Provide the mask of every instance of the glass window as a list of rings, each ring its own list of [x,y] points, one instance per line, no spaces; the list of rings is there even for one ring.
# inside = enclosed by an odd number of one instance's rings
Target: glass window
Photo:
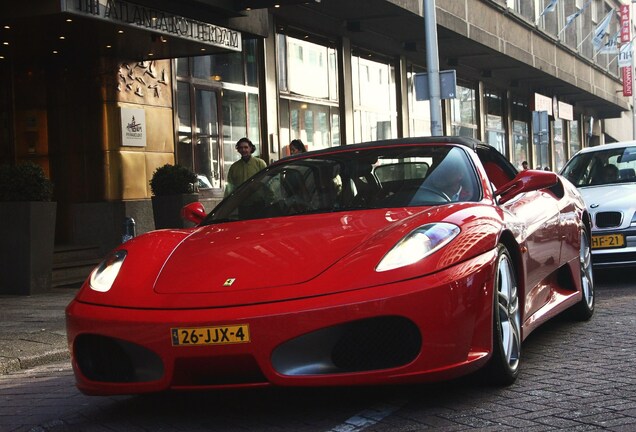
[[[243,44],[245,53],[246,77],[246,85],[255,87],[258,86],[258,69],[257,50],[258,46],[256,40],[245,40]]]
[[[280,92],[288,92],[289,90],[287,86],[287,53],[286,36],[283,34],[277,34],[276,38],[277,40],[277,62],[278,84]]]
[[[636,182],[636,148],[630,146],[608,149],[604,149],[602,145],[597,150],[579,154],[571,159],[567,164],[563,171],[563,175],[577,187],[593,186],[618,182]]]
[[[397,121],[396,94],[394,69],[392,65],[375,61],[355,55],[352,59],[352,74],[354,114],[354,142],[372,141],[397,137]]]
[[[245,220],[265,218],[292,217],[304,214],[316,214],[384,208],[446,205],[450,202],[479,200],[482,193],[475,169],[464,149],[452,146],[422,145],[392,145],[372,148],[348,150],[346,146],[333,153],[316,156],[288,159],[256,174],[252,181],[244,183],[208,215],[204,224],[224,223],[230,220]]]
[[[192,133],[191,110],[191,101],[189,92],[190,86],[186,83],[182,82],[178,82],[176,95],[177,101],[177,111],[178,119],[176,161],[179,165],[192,168],[194,158],[192,144],[193,140]]]
[[[277,38],[280,101],[279,99],[280,128],[279,132],[282,156],[288,155],[288,143],[293,139],[301,139],[309,150],[324,148],[339,144],[339,120],[337,76],[338,76],[336,50],[330,47],[278,33]]]
[[[530,162],[530,138],[529,134],[530,128],[530,112],[528,104],[525,100],[517,97],[513,97],[511,102],[512,126],[512,147],[511,162],[520,169],[523,161]]]
[[[207,79],[218,82],[257,86],[257,57],[256,53],[257,45],[255,40],[244,40],[243,45],[243,50],[240,52],[228,52],[210,55],[193,57],[193,71],[192,76],[196,78]],[[183,76],[187,75],[187,69],[181,66],[181,62],[178,60],[177,64],[179,76]]]
[[[329,79],[329,99],[334,101],[338,101],[338,79],[337,56],[337,51],[334,49],[328,49],[328,57]]]
[[[211,71],[212,67],[211,68],[212,61],[211,56],[204,56],[196,57],[192,58],[193,64],[192,76],[197,78],[208,79],[212,80],[213,74]]]
[[[558,31],[558,23],[559,17],[562,13],[562,2],[558,2],[553,5],[553,10],[545,12],[539,21],[539,24],[543,20],[543,30],[547,33],[549,33],[553,35],[557,35]],[[546,7],[550,4],[552,0],[543,0],[539,3],[542,3],[540,8],[536,11],[540,14],[544,11]]]
[[[501,94],[493,91],[488,91],[485,93],[486,123],[486,142],[494,147],[505,156],[507,154],[503,116],[504,108],[504,101]]]
[[[590,59],[593,57],[594,53],[592,43],[583,43],[585,39],[590,37],[596,26],[597,22],[594,18],[597,8],[596,2],[592,1],[589,7],[589,12],[581,15],[578,19],[580,19],[579,25],[581,26],[580,36],[580,40],[577,45],[577,50],[581,54]]]
[[[261,150],[260,146],[258,88],[245,86],[246,81],[252,83],[257,79],[256,42],[252,40],[244,40],[242,52],[223,53],[203,56],[188,59],[184,58],[175,60],[177,73],[176,109],[178,118],[176,159],[178,163],[191,169],[200,176],[199,186],[203,188],[221,189],[231,163],[240,157],[233,146],[242,137],[248,136],[257,147],[257,155]]]
[[[515,120],[513,122],[513,146],[512,163],[520,169],[524,161],[528,162],[530,159],[528,155],[529,144],[528,125],[526,122]]]
[[[537,15],[535,15],[535,3],[539,0],[506,0],[506,4],[508,8],[512,9],[516,12],[520,14],[530,21],[535,21]]]
[[[340,136],[340,117],[338,111],[332,108],[331,117],[331,140],[332,146],[336,146],[341,145]]]
[[[582,144],[581,143],[581,136],[580,132],[579,121],[575,120],[570,122],[570,133],[569,148],[570,152],[568,156],[571,157],[575,155],[581,148]]]
[[[553,133],[554,137],[553,139],[554,153],[553,158],[555,165],[552,169],[557,172],[562,168],[566,161],[565,137],[564,135],[566,130],[564,125],[565,121],[560,119],[556,119],[558,120],[553,121]]]
[[[218,128],[218,116],[217,95],[215,91],[195,88],[195,126],[194,167],[194,171],[197,175],[206,177],[210,185],[215,188],[220,188],[220,150],[218,144],[219,139]]]
[[[189,58],[178,58],[174,61],[176,61],[176,65],[177,76],[188,76],[189,72]]]
[[[453,135],[477,138],[476,105],[476,93],[474,89],[457,84],[457,97],[451,100],[451,123]]]
[[[194,59],[194,77],[239,84],[245,84],[244,65],[242,58],[242,52],[227,53],[196,57]]]
[[[339,145],[339,116],[337,113],[337,108],[324,105],[297,101],[293,100],[281,99],[281,143],[287,143],[293,139],[301,139],[309,151]],[[286,147],[283,151],[283,156],[289,155]]]
[[[232,163],[240,158],[240,154],[236,151],[235,146],[236,142],[241,138],[247,136],[247,115],[245,101],[245,94],[242,92],[224,90],[222,99],[223,123],[222,127],[223,133],[223,168],[224,178],[227,178],[228,170]]]
[[[565,26],[569,17],[574,16],[583,7],[587,7],[587,5],[579,5],[580,0],[575,1],[577,2],[566,2],[564,5],[564,16],[565,18],[563,26],[560,31],[561,33],[561,40],[572,49],[577,50],[578,44],[580,40],[581,31],[581,22],[584,18],[580,15],[572,20],[566,29]]]
[[[302,95],[324,99],[328,99],[330,94],[329,89],[330,79],[329,60],[329,48],[309,42],[289,37],[286,38],[287,48],[287,88],[289,92]]]
[[[543,143],[537,143],[534,148],[534,153],[533,151],[534,156],[535,164],[534,163],[535,169],[543,169],[550,166],[549,157],[549,144]]]
[[[264,153],[260,141],[260,127],[258,94],[252,93],[247,94],[248,100],[248,136],[252,142],[257,148],[254,154],[258,156]]]

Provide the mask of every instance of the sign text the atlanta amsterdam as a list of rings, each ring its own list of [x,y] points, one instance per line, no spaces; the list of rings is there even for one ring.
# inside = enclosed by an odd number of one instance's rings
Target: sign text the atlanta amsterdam
[[[110,22],[132,26],[212,45],[236,51],[242,51],[240,32],[211,24],[176,15],[170,13],[121,0],[66,0],[66,11],[77,14],[90,15]]]

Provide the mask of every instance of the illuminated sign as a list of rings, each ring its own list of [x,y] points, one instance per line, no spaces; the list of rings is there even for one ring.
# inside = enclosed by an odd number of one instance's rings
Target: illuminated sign
[[[63,6],[64,12],[101,19],[119,25],[124,25],[147,30],[170,36],[189,40],[235,51],[241,51],[242,47],[240,32],[211,24],[176,15],[156,9],[120,0],[66,0]]]

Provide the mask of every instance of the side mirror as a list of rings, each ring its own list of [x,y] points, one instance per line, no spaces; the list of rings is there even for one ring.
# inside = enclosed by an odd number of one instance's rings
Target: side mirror
[[[192,222],[197,225],[203,221],[206,216],[205,210],[203,206],[200,202],[193,202],[181,208],[181,215],[182,219]]]
[[[516,196],[524,192],[535,191],[551,187],[558,183],[558,177],[556,173],[547,171],[533,170],[523,170],[514,179],[495,191],[495,197],[500,197],[498,201],[501,205],[502,204],[510,200]]]

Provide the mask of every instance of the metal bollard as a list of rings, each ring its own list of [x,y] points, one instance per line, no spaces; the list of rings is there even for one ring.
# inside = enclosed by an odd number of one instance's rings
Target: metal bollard
[[[123,243],[131,239],[136,236],[135,229],[135,222],[134,218],[130,217],[125,217],[123,224],[123,228],[122,243]]]

